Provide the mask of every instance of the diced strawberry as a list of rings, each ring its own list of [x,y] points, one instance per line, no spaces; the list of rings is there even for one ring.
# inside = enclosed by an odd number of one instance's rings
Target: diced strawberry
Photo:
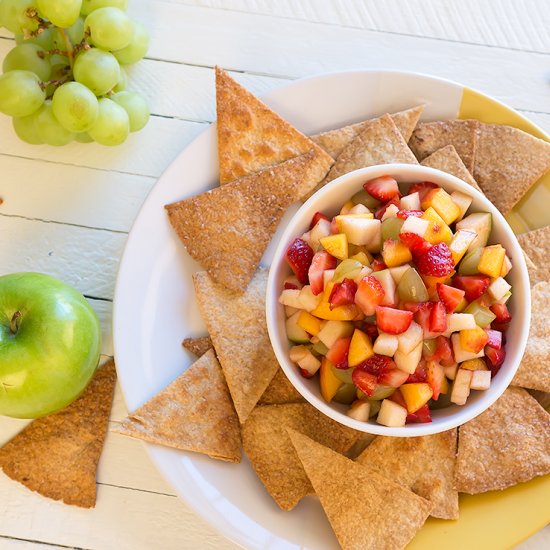
[[[406,403],[402,394],[400,390],[398,388],[388,399],[400,405],[404,408],[406,409],[407,407]]]
[[[312,248],[303,240],[299,238],[296,238],[286,251],[285,259],[298,279],[301,284],[308,284],[308,273],[314,254]]]
[[[311,372],[304,368],[298,367],[298,369],[300,373],[303,377],[308,379],[313,377],[316,374]]]
[[[496,349],[487,345],[484,349],[485,355],[484,359],[490,371],[493,378],[498,372],[505,359],[506,353],[504,349]]]
[[[406,418],[406,424],[417,423],[428,423],[432,422],[431,413],[429,408],[428,403],[426,403],[416,411],[413,413],[409,413]]]
[[[324,279],[323,274],[325,270],[335,268],[338,260],[326,251],[322,250],[314,254],[308,272],[308,277],[312,292],[315,296],[319,294],[323,291],[324,285]]]
[[[452,278],[452,283],[454,287],[465,291],[465,297],[468,302],[478,299],[487,289],[490,283],[490,278],[485,276],[477,275],[457,275]]]
[[[351,341],[351,337],[346,337],[337,339],[331,347],[326,354],[326,358],[332,363],[334,367],[342,369],[348,369],[348,357],[349,349]]]
[[[436,358],[435,360],[439,361],[442,366],[452,366],[455,362],[453,352],[450,339],[441,335],[436,338],[436,349],[435,354]]]
[[[406,233],[400,233],[399,236],[400,240],[406,245],[413,254],[417,255],[421,255],[426,253],[432,246],[431,244],[418,235],[414,233],[404,232]]]
[[[358,368],[376,376],[380,376],[380,375],[389,371],[396,368],[394,361],[389,357],[383,355],[375,354],[364,361],[359,365],[355,368]]]
[[[431,332],[445,332],[447,329],[446,308],[443,302],[434,302],[430,315],[429,328]]]
[[[299,289],[299,288],[296,284],[289,282],[285,282],[284,284],[284,288],[285,290],[290,289]]]
[[[330,294],[329,299],[330,309],[332,309],[339,306],[353,304],[354,302],[355,294],[357,290],[357,283],[352,279],[345,278],[342,282],[334,284],[333,288]]]
[[[433,189],[437,189],[439,186],[434,183],[426,181],[427,182],[421,182],[413,184],[410,188],[408,194],[412,194],[413,193],[418,192],[419,194],[420,201],[422,201],[424,197],[427,192]]]
[[[378,200],[385,202],[389,201],[394,197],[399,197],[400,195],[398,184],[394,178],[390,176],[381,176],[371,180],[362,185],[365,191]]]
[[[502,333],[503,343],[504,344],[505,343],[506,331],[507,331],[509,327],[509,323],[502,323],[497,321],[493,321],[490,326],[492,330],[493,329],[496,330]]]
[[[420,217],[425,213],[421,210],[408,210],[404,209],[406,210],[399,210],[397,213],[397,217],[402,219],[406,219],[411,216],[416,217]]]
[[[310,225],[310,229],[312,229],[317,223],[320,219],[325,219],[323,220],[332,221],[328,217],[320,212],[316,212],[313,216]]]
[[[375,212],[375,218],[381,220],[385,213],[387,208],[392,204],[398,207],[399,207],[399,200],[398,196],[396,196],[386,203],[380,206]]]
[[[433,306],[434,302],[420,302],[416,311],[414,315],[415,320],[423,329],[425,333],[430,332],[430,321],[431,313]]]
[[[507,308],[506,304],[498,304],[496,303],[490,306],[490,309],[496,316],[495,322],[500,323],[508,323],[512,320],[512,316]]]
[[[383,373],[378,376],[378,383],[380,384],[389,386],[397,388],[407,381],[409,375],[404,371],[397,368],[392,369]]]
[[[498,350],[502,348],[502,332],[497,330],[489,329],[485,329],[485,332],[488,334],[489,338],[487,345]]]
[[[424,302],[417,302],[407,301],[401,303],[401,307],[406,310],[415,313],[420,310],[423,306]]]
[[[405,383],[423,383],[427,381],[427,368],[426,361],[421,360],[418,365],[414,373],[410,374],[407,379]]]
[[[368,396],[373,396],[377,383],[377,378],[376,376],[358,368],[354,368],[352,375],[352,380],[356,387]]]
[[[420,274],[438,277],[449,275],[454,269],[454,263],[450,249],[445,243],[441,242],[431,247],[423,253],[417,255],[416,261],[417,269]]]
[[[412,321],[413,313],[409,311],[401,310],[389,307],[377,306],[376,309],[376,323],[381,331],[391,334],[400,334],[406,331],[409,327]]]
[[[376,277],[370,275],[363,278],[359,283],[355,296],[355,303],[363,312],[366,316],[374,315],[377,307],[383,300],[385,293],[383,286]]]
[[[335,218],[334,217],[331,221],[331,226],[330,228],[331,234],[336,234],[340,233],[340,230],[337,223]]]
[[[374,272],[379,271],[381,271],[387,268],[386,264],[381,260],[377,258],[374,258],[371,266]]]
[[[453,313],[458,305],[462,300],[465,294],[464,290],[449,286],[441,283],[437,283],[436,286],[438,296],[440,300],[444,303],[447,313]]]
[[[436,361],[428,361],[427,366],[427,382],[432,389],[432,398],[436,401],[439,397],[441,392],[441,388],[445,377],[445,372],[443,367]]]
[[[375,341],[379,334],[378,328],[375,323],[374,323],[365,322],[360,324],[359,328],[364,332],[370,337],[371,341]]]

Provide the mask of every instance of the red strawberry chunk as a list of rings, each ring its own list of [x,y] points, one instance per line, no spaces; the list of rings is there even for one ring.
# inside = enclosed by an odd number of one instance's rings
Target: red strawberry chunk
[[[502,323],[494,321],[490,324],[491,329],[492,329],[496,330],[502,333],[503,344],[504,343],[505,343],[506,334],[505,334],[509,327],[509,323]]]
[[[394,368],[386,372],[380,374],[377,379],[379,384],[390,386],[396,388],[400,386],[407,381],[408,377],[408,373],[397,368]]]
[[[359,328],[369,336],[371,340],[372,341],[376,340],[379,334],[378,328],[375,323],[370,323],[366,322],[361,324]]]
[[[488,346],[498,350],[502,349],[502,332],[497,330],[489,329],[484,329],[489,338],[487,345]]]
[[[495,322],[500,323],[508,323],[512,320],[512,316],[507,308],[506,304],[496,304],[496,303],[490,306],[490,309],[496,316]]]
[[[422,201],[427,192],[433,189],[436,189],[440,186],[434,183],[426,181],[427,182],[421,182],[413,184],[410,188],[408,194],[412,194],[413,193],[418,192],[419,194],[420,201]]]
[[[460,303],[465,295],[465,291],[460,289],[449,286],[441,283],[437,283],[436,287],[438,296],[445,306],[447,313],[453,313]]]
[[[400,405],[404,408],[406,409],[407,407],[406,403],[402,394],[400,390],[398,388],[388,399]]]
[[[390,176],[382,176],[366,182],[363,186],[366,192],[370,194],[373,197],[383,202],[386,202],[390,200],[394,197],[399,197],[400,195],[398,184],[394,178]]]
[[[406,310],[415,313],[424,307],[425,302],[419,302],[405,301],[407,302],[402,302],[401,307]]]
[[[384,288],[376,277],[370,275],[363,278],[359,283],[354,299],[356,304],[363,312],[366,316],[374,315],[377,307],[383,300],[385,293]]]
[[[498,372],[505,359],[506,353],[504,349],[496,349],[487,345],[484,349],[485,355],[484,359],[490,371],[493,378]]]
[[[435,354],[436,358],[435,360],[439,361],[442,366],[452,366],[455,362],[453,352],[450,339],[446,337],[439,335],[436,340],[436,349]]]
[[[414,413],[409,413],[406,418],[406,424],[415,423],[428,423],[432,422],[431,413],[427,403],[424,405]]]
[[[399,200],[398,196],[396,196],[386,203],[380,206],[375,212],[375,218],[381,220],[381,219],[385,213],[387,208],[392,204],[398,207],[399,207]]]
[[[426,241],[418,235],[414,233],[404,232],[406,233],[400,233],[399,236],[400,240],[406,245],[413,254],[421,255],[426,253],[430,249],[432,245]]]
[[[316,212],[313,216],[310,225],[310,229],[312,229],[316,225],[318,221],[322,219],[324,220],[331,221],[329,217],[320,212]]]
[[[316,374],[311,372],[304,368],[299,367],[299,371],[300,373],[303,377],[308,379],[313,377]]]
[[[375,354],[367,359],[355,368],[358,368],[376,376],[389,372],[391,370],[396,368],[394,361],[390,358],[383,355]]]
[[[354,368],[352,375],[352,380],[356,387],[368,396],[372,396],[374,394],[377,383],[377,378],[376,376],[358,368]]]
[[[285,290],[290,289],[299,289],[298,285],[297,285],[294,283],[288,281],[284,283],[284,288]]]
[[[417,304],[418,306],[414,315],[415,320],[423,329],[425,333],[430,331],[429,327],[431,312],[434,302],[421,302]]]
[[[446,244],[442,242],[430,247],[430,248],[423,253],[418,255],[416,259],[416,263],[418,272],[424,275],[428,275],[438,277],[449,275],[454,269],[454,263],[451,252]]]
[[[453,278],[452,283],[454,287],[465,291],[465,297],[468,302],[478,299],[487,289],[490,283],[490,278],[485,276],[477,275],[458,275]]]
[[[410,210],[404,209],[406,210],[399,210],[397,213],[397,217],[402,219],[406,219],[411,216],[416,217],[420,217],[425,213],[421,210]]]
[[[378,306],[376,308],[376,322],[380,330],[381,330],[390,334],[400,334],[406,331],[409,327],[412,321],[413,316],[413,312],[396,309],[390,307]]]
[[[381,260],[377,258],[374,258],[371,266],[374,272],[379,271],[381,271],[387,268],[386,264]]]
[[[347,337],[343,338],[338,338],[326,354],[326,358],[332,363],[334,367],[342,369],[348,369],[348,357],[349,349],[351,341],[351,337]]]
[[[431,332],[445,332],[447,329],[446,308],[443,302],[434,302],[430,315],[429,328]]]
[[[351,279],[345,278],[343,281],[334,285],[329,297],[330,310],[338,306],[354,304],[355,294],[357,290],[357,283]]]
[[[407,379],[405,383],[423,383],[427,381],[427,368],[426,361],[421,360],[418,365],[414,373],[410,374]]]
[[[314,254],[308,272],[308,277],[312,292],[314,295],[318,295],[323,291],[324,285],[324,271],[328,269],[335,269],[337,261],[336,258],[331,255],[326,251],[321,251]]]
[[[336,221],[336,217],[331,220],[331,229],[330,227],[331,234],[336,234],[340,233],[340,230]]]
[[[312,249],[305,241],[300,238],[296,238],[286,251],[285,259],[298,279],[303,284],[308,284],[308,271],[312,261],[314,254]]]

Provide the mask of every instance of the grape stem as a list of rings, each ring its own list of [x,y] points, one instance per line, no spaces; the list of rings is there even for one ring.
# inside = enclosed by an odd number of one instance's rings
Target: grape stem
[[[67,82],[71,80],[71,73],[68,74],[68,75],[63,78],[59,79],[55,79],[47,81],[41,82],[40,85],[41,89],[44,90],[48,87],[53,85],[56,88]]]
[[[73,45],[65,29],[59,27],[59,31],[62,36],[66,46],[67,51],[66,54],[69,60],[69,62],[71,70],[73,69],[74,63],[74,52]]]

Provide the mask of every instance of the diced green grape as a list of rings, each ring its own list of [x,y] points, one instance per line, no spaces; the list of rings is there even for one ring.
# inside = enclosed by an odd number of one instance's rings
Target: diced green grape
[[[92,137],[86,132],[82,132],[84,133],[79,133],[75,135],[75,141],[82,143],[92,143],[93,141]]]
[[[312,347],[312,351],[317,354],[321,356],[325,356],[328,351],[328,350],[327,346],[322,342],[320,341],[315,343]]]
[[[362,204],[370,209],[374,209],[378,208],[381,204],[379,200],[378,200],[373,197],[363,189],[362,189],[356,193],[351,197],[351,201],[355,204]]]
[[[123,11],[114,7],[103,7],[92,12],[85,18],[85,28],[89,30],[90,34],[90,42],[97,47],[113,51],[120,50],[126,47],[131,41],[134,29],[133,23]]]
[[[15,47],[8,53],[4,59],[2,67],[4,73],[13,70],[24,70],[32,72],[38,76],[40,80],[45,81],[49,79],[51,74],[51,66],[45,50],[36,44],[30,43],[23,43]]]
[[[113,89],[113,91],[117,93],[125,90],[127,86],[128,80],[127,74],[123,67],[120,67],[120,75],[119,80],[116,85]]]
[[[367,399],[367,400],[370,404],[369,418],[370,417],[377,415],[381,407],[381,401],[379,400],[373,400]]]
[[[75,23],[80,13],[82,0],[37,0],[38,8],[42,17],[47,19],[56,26],[63,28],[69,27]]]
[[[458,273],[461,275],[474,275],[479,273],[478,269],[478,265],[482,255],[483,251],[483,247],[479,247],[466,254],[458,266]]]
[[[82,15],[87,15],[99,8],[106,7],[114,7],[118,8],[122,10],[126,10],[127,6],[127,0],[82,0],[82,6],[81,11]]]
[[[36,117],[35,124],[39,136],[43,142],[49,145],[58,146],[66,145],[74,139],[74,133],[67,130],[61,125],[55,117],[52,110],[51,101],[47,100],[42,106],[35,116]]]
[[[22,35],[27,31],[33,31],[37,29],[39,24],[38,20],[33,17],[29,17],[29,13],[37,10],[36,0],[2,0],[0,3],[0,20],[3,26],[13,33]]]
[[[125,109],[110,99],[103,98],[99,100],[99,110],[98,117],[93,127],[90,129],[89,134],[95,141],[103,145],[111,146],[118,145],[124,142],[129,133],[129,119]]]
[[[343,404],[351,404],[355,400],[356,396],[356,388],[354,384],[342,384],[337,391],[333,397],[333,401]]]
[[[358,276],[360,272],[363,268],[363,265],[357,260],[345,259],[338,265],[335,271],[333,276],[332,281],[336,283],[341,282],[346,278],[353,279]]]
[[[354,368],[340,369],[336,368],[335,366],[331,364],[330,367],[333,374],[340,380],[346,384],[353,384],[352,375],[354,371]]]
[[[397,291],[400,299],[403,301],[421,302],[429,300],[428,292],[422,279],[418,273],[414,268],[410,268],[403,274],[397,287]]]
[[[488,307],[484,306],[477,301],[473,301],[464,309],[463,313],[468,313],[473,315],[475,319],[476,323],[479,327],[484,328],[488,327],[496,317],[496,316]]]
[[[124,48],[113,53],[121,64],[130,64],[140,61],[145,55],[149,46],[149,36],[147,31],[141,23],[137,22],[133,22],[134,30],[130,43]]]
[[[78,17],[74,23],[67,28],[63,29],[56,28],[54,33],[55,35],[55,47],[56,47],[62,50],[66,50],[66,42],[63,33],[65,33],[68,38],[73,46],[79,44],[83,40],[85,27],[84,26],[84,20],[82,17]]]
[[[56,37],[57,29],[54,27],[47,27],[49,28],[39,29],[39,35],[31,37],[22,40],[26,43],[34,43],[43,48],[44,50],[49,51],[57,47],[56,42]]]
[[[422,353],[423,351],[423,356],[425,359],[434,356],[436,350],[437,344],[435,339],[429,339],[423,341],[423,346]]]
[[[110,53],[97,48],[93,48],[83,52],[77,56],[73,68],[74,79],[90,89],[95,95],[99,96],[103,95],[115,87],[120,77],[120,67],[118,62],[114,56]]]
[[[43,142],[38,133],[35,123],[36,117],[36,113],[34,113],[25,117],[16,117],[12,119],[13,128],[17,136],[23,141],[30,144],[42,144]]]
[[[395,217],[391,217],[384,220],[381,225],[381,233],[383,241],[390,239],[398,240],[400,231],[405,220]]]
[[[37,110],[44,102],[45,98],[45,94],[40,85],[40,80],[37,75],[29,71],[15,70],[6,73],[0,76],[0,112],[15,117],[23,117],[31,114]]]
[[[374,401],[379,400],[385,399],[391,395],[395,392],[396,388],[389,386],[380,384],[376,384],[374,392],[372,396],[369,396],[369,399]]]
[[[130,126],[130,131],[133,132],[140,130],[146,125],[149,119],[150,113],[148,105],[145,99],[137,93],[129,91],[122,91],[111,96],[111,99],[123,107],[128,114]]]
[[[92,127],[96,120],[98,115],[98,102],[96,96],[85,86],[77,82],[67,82],[59,87],[55,92],[52,99],[52,106],[53,112],[56,118],[64,128],[72,132],[79,133],[86,132]]]

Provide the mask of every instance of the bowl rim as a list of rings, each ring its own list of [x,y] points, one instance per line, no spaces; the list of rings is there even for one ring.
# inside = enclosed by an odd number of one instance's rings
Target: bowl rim
[[[322,413],[343,425],[360,431],[377,435],[410,437],[434,434],[449,430],[468,422],[490,407],[508,387],[518,369],[525,350],[529,332],[531,304],[529,277],[523,252],[514,233],[502,214],[483,194],[459,178],[437,169],[417,164],[392,163],[367,167],[349,172],[330,182],[315,193],[297,210],[289,221],[275,250],[269,271],[266,293],[266,320],[269,337],[276,357],[285,374],[295,389],[313,406]],[[515,284],[512,298],[515,310],[514,319],[522,321],[519,328],[519,344],[512,353],[507,349],[506,364],[507,370],[501,369],[488,390],[474,402],[467,402],[454,413],[430,423],[418,424],[408,424],[402,427],[387,427],[372,421],[364,422],[356,420],[339,411],[309,390],[305,385],[295,366],[288,357],[288,351],[283,345],[287,334],[281,334],[276,321],[282,306],[278,301],[280,290],[277,285],[277,273],[289,243],[299,234],[298,223],[310,209],[322,199],[333,194],[337,188],[346,185],[353,188],[351,181],[362,179],[366,180],[386,174],[398,176],[405,181],[409,178],[414,178],[443,180],[442,187],[449,184],[472,196],[477,204],[474,212],[488,211],[492,214],[493,228],[497,227],[505,233],[513,249],[506,252],[514,258],[514,270],[518,271],[521,283],[517,289]],[[343,193],[344,200],[352,194],[346,189]]]

